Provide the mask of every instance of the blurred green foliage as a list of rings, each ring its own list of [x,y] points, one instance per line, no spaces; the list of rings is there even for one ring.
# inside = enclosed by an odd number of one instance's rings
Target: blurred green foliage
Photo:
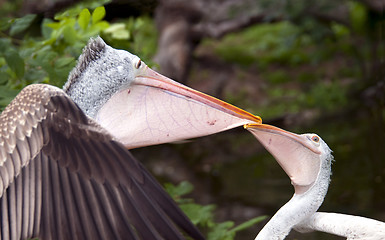
[[[15,0],[13,1],[2,1],[1,4],[0,12],[0,16],[6,16],[10,14],[8,13],[11,13],[15,12],[20,9],[24,1],[22,0]]]
[[[385,56],[384,48],[378,44],[380,39],[373,37],[379,29],[374,27],[383,24],[383,19],[374,19],[371,24],[368,19],[369,10],[361,3],[354,1],[348,1],[349,19],[349,25],[333,21],[327,24],[322,21],[304,15],[303,10],[309,3],[303,3],[296,7],[287,7],[282,10],[292,21],[285,21],[255,25],[243,31],[230,34],[220,41],[207,40],[202,44],[211,49],[226,62],[239,65],[245,69],[252,68],[257,69],[258,77],[266,81],[266,85],[262,86],[263,90],[267,92],[266,101],[261,104],[239,102],[239,90],[236,96],[226,95],[226,99],[235,100],[235,104],[246,105],[249,110],[258,113],[266,119],[298,112],[307,109],[317,109],[327,114],[333,114],[345,108],[348,104],[354,108],[358,103],[358,98],[351,98],[353,91],[363,91],[373,83],[373,79],[384,80],[385,76],[374,69],[379,67],[381,59]],[[332,3],[324,1],[323,9],[331,8]],[[242,97],[247,100],[247,95]]]
[[[214,220],[214,215],[215,205],[209,205],[203,206],[194,202],[193,199],[183,198],[183,196],[193,191],[193,185],[188,182],[184,181],[176,185],[170,184],[166,184],[165,187],[166,191],[171,195],[185,213],[191,220],[195,224],[200,226],[207,230],[207,240],[231,240],[235,238],[236,233],[252,226],[265,219],[267,216],[262,216],[251,219],[237,226],[234,226],[234,222],[228,221],[220,223],[216,223]]]
[[[82,49],[90,38],[100,35],[112,46],[129,50],[144,58],[150,58],[155,51],[155,45],[156,37],[152,21],[147,17],[123,19],[118,22],[112,23],[103,20],[105,13],[104,7],[100,5],[107,1],[88,3],[92,8],[81,8],[85,3],[77,5],[70,9],[55,15],[54,20],[48,19],[41,19],[38,15],[30,14],[20,18],[0,18],[0,109],[4,108],[23,86],[34,83],[48,83],[61,87],[65,82],[70,71],[76,65],[76,60],[81,53]]]
[[[294,25],[288,22],[280,22],[273,24],[261,24],[251,27],[240,33],[229,34],[221,43],[215,45],[215,52],[224,59],[229,62],[238,63],[246,66],[256,62],[261,67],[267,67],[269,64],[274,63],[288,64],[294,66],[310,61],[305,48],[311,45],[311,39],[305,35],[301,35],[299,29]]]

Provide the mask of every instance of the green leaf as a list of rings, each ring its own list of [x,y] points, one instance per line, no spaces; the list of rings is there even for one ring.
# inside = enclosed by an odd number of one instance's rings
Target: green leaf
[[[9,104],[10,101],[17,95],[19,91],[17,90],[12,89],[7,86],[0,86],[0,106],[3,107]]]
[[[129,31],[127,30],[121,30],[114,32],[112,35],[113,38],[119,40],[128,40],[130,36]]]
[[[80,14],[78,18],[78,23],[80,27],[84,30],[87,29],[91,16],[91,15],[88,9],[83,9]]]
[[[180,207],[182,210],[194,224],[208,225],[209,226],[213,224],[213,216],[212,212],[214,211],[215,207],[215,205],[210,205],[202,206],[198,204],[193,203],[189,203],[187,204],[181,204]]]
[[[130,35],[128,30],[126,29],[126,25],[123,23],[117,23],[115,24],[111,24],[110,27],[105,30],[104,29],[104,33],[111,34],[111,36],[115,39],[121,40],[125,40],[129,39]]]
[[[32,23],[35,19],[36,18],[36,14],[29,14],[21,18],[15,20],[15,21],[12,25],[10,31],[10,35],[13,36],[22,32],[26,30]]]
[[[335,35],[338,37],[348,36],[349,34],[349,28],[347,26],[340,24],[336,23],[332,23],[331,26],[331,28]]]
[[[79,15],[83,8],[71,8],[63,12],[58,12],[60,13],[55,14],[54,19],[60,21],[62,21],[70,18],[74,18]]]
[[[107,21],[101,21],[97,23],[92,26],[94,28],[98,30],[98,31],[102,31],[108,28],[110,25]]]
[[[17,51],[11,48],[4,53],[4,57],[7,63],[10,68],[16,75],[19,78],[23,77],[24,73],[25,65],[24,60],[22,59]]]
[[[243,230],[252,226],[262,221],[268,217],[266,216],[260,216],[255,218],[254,218],[247,221],[237,226],[230,230],[230,232],[236,233],[237,232]]]
[[[98,7],[93,11],[92,16],[92,23],[94,24],[98,22],[104,18],[105,14],[106,14],[105,9],[102,5],[101,7]]]
[[[6,72],[0,72],[0,85],[5,85],[10,77]]]
[[[5,31],[10,28],[12,24],[12,20],[8,18],[3,18],[1,19],[0,20],[0,29],[1,31]]]
[[[61,26],[62,25],[58,22],[51,22],[47,23],[44,25],[55,30],[59,29]]]
[[[75,63],[75,59],[72,57],[64,57],[57,59],[55,62],[55,67],[60,68],[62,68],[69,65],[73,63]]]
[[[55,25],[51,19],[50,19],[44,18],[46,19],[43,19],[41,26],[41,31],[42,35],[45,39],[49,39],[54,28],[48,26],[48,24],[53,24]]]
[[[15,97],[19,91],[11,88],[8,86],[0,86],[0,94],[1,98],[9,98],[11,99]]]
[[[58,57],[58,53],[57,53],[53,51],[49,48],[45,48],[45,50],[38,53],[35,60],[36,62],[36,64],[40,65],[43,69],[47,71],[47,72],[53,68],[54,64],[53,65],[54,59]]]
[[[179,197],[188,193],[192,192],[193,188],[193,185],[187,181],[183,181],[176,186],[170,183],[166,183],[165,186],[166,191],[174,198],[179,198]]]
[[[69,45],[73,45],[77,40],[78,39],[77,34],[73,27],[72,27],[69,25],[68,25],[63,28],[63,35],[64,39]]]
[[[208,235],[208,240],[230,240],[234,239],[235,233],[228,230],[230,228],[234,225],[234,222],[230,221],[225,221],[227,222],[220,223],[216,225],[213,229]]]
[[[27,71],[25,73],[24,78],[27,82],[34,83],[42,83],[47,75],[46,71],[38,67],[39,68],[33,68],[27,69]]]
[[[365,32],[365,28],[367,21],[368,17],[367,8],[362,4],[356,1],[348,1],[349,5],[348,5],[350,9],[350,18],[353,31],[354,30],[357,32],[361,33]]]
[[[0,38],[0,54],[4,54],[6,51],[12,47],[12,43],[10,39],[6,38]]]

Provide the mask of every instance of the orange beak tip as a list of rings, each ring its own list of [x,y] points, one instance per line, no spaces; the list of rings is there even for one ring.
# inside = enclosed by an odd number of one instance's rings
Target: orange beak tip
[[[262,125],[262,120],[258,121],[260,122],[254,123],[250,123],[246,124],[243,126],[245,130],[246,129],[252,128],[257,126]]]

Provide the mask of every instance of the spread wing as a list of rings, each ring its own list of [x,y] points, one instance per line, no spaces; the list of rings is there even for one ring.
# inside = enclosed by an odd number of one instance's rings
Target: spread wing
[[[86,117],[82,112],[62,90],[48,85],[30,85],[24,89],[0,115],[0,239],[24,239],[36,237],[43,240],[50,239],[183,239],[185,234],[195,239],[204,239],[200,233],[181,211],[158,183],[130,153],[92,120]]]

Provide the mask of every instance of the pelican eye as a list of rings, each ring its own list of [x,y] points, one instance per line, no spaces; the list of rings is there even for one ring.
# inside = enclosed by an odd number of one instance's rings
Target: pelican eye
[[[318,136],[312,136],[311,140],[316,143],[319,143],[320,140]]]
[[[139,69],[142,63],[140,59],[139,59],[137,63],[135,65],[136,68]]]

